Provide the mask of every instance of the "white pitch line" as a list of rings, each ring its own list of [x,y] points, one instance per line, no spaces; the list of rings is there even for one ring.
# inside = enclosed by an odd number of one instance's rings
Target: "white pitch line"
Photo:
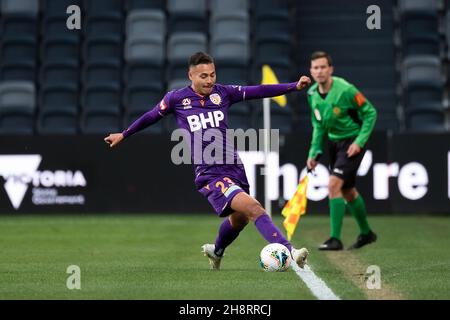
[[[292,261],[291,267],[307,286],[315,297],[320,300],[340,300],[340,298],[336,295],[334,293],[326,284],[326,283],[313,272],[308,265],[305,264],[304,269],[302,269],[297,265],[295,261]]]

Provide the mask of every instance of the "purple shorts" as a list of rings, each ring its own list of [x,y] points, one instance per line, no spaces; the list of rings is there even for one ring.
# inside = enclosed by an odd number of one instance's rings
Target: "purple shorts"
[[[232,213],[231,204],[232,199],[240,192],[244,192],[249,193],[249,185],[243,170],[243,174],[235,175],[225,174],[218,176],[213,176],[201,177],[203,182],[204,182],[203,187],[198,190],[202,195],[206,197],[216,212],[220,217],[224,217]]]

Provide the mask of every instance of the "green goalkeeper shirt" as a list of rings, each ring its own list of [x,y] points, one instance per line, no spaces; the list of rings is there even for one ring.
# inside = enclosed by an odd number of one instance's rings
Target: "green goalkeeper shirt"
[[[311,115],[313,130],[311,145],[308,157],[315,158],[319,153],[323,153],[323,142],[326,133],[331,141],[337,141],[349,138],[355,137],[355,143],[361,147],[364,147],[375,125],[377,114],[376,110],[372,104],[358,91],[356,87],[340,77],[332,77],[333,81],[330,89],[325,98],[322,98],[318,91],[318,83],[313,84],[308,91],[308,102],[311,109]]]

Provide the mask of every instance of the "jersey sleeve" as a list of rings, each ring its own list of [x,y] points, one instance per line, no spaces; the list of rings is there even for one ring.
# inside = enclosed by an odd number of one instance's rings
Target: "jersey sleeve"
[[[297,81],[292,83],[274,84],[270,84],[251,86],[225,86],[227,91],[230,98],[230,103],[234,103],[246,100],[275,97],[297,90]]]
[[[316,114],[312,108],[311,98],[308,94],[308,102],[311,108],[311,120],[313,129],[312,136],[311,144],[308,155],[308,158],[312,158],[315,159],[319,154],[323,154],[323,143],[326,132],[325,128],[323,127],[321,123],[316,117],[320,117],[320,114]]]
[[[354,142],[360,147],[364,147],[368,140],[374,128],[377,117],[377,112],[375,108],[357,88],[352,86],[347,90],[346,94],[349,101],[352,106],[357,112],[359,116],[362,121],[361,129],[357,137]]]
[[[149,111],[145,113],[130,125],[127,129],[122,132],[124,139],[140,131],[157,122],[169,113],[173,111],[172,92],[168,92],[160,102]]]
[[[243,88],[245,88],[243,86],[235,85],[224,85],[223,87],[230,101],[230,104],[237,103],[243,101],[245,98],[245,92]]]

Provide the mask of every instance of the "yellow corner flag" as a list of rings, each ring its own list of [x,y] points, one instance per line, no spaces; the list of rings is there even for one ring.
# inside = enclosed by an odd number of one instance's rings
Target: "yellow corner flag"
[[[282,211],[282,214],[285,218],[283,225],[287,232],[287,236],[289,241],[290,241],[295,230],[301,215],[304,215],[306,212],[307,199],[306,195],[308,180],[308,175],[305,176],[300,182],[295,193],[292,198],[288,201]]]
[[[279,82],[273,70],[267,65],[263,65],[262,70],[262,84],[278,84]],[[276,103],[282,107],[286,106],[287,102],[286,95],[283,95],[279,96],[270,98],[276,102]]]

